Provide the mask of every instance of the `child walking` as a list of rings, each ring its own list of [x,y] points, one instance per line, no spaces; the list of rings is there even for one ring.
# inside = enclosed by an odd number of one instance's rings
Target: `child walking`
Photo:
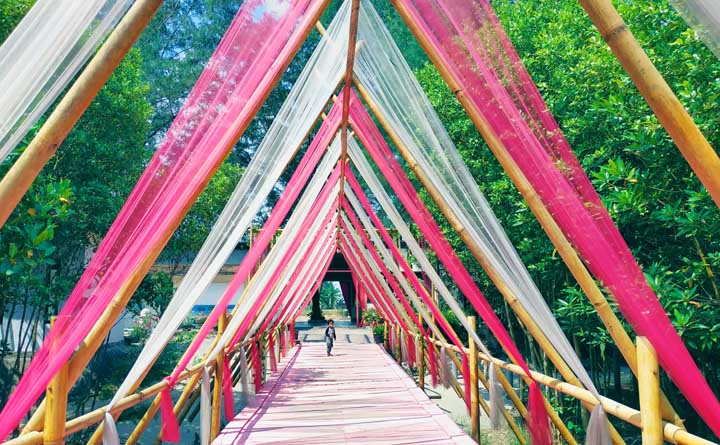
[[[325,333],[325,338],[327,349],[327,355],[329,356],[331,355],[331,351],[333,347],[334,340],[336,340],[336,334],[334,326],[334,321],[329,319],[328,324]]]

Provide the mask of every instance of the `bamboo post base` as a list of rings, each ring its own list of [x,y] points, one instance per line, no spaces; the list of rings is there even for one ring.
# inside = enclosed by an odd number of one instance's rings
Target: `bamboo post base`
[[[68,375],[69,365],[66,363],[59,371],[51,381],[46,390],[47,410],[44,422],[44,433],[43,441],[44,445],[64,445],[67,405],[67,401],[69,389],[68,380]],[[52,317],[51,322],[51,326],[55,324],[57,317]]]
[[[470,410],[471,437],[480,444],[480,423],[479,402],[478,371],[477,346],[472,336],[468,332],[469,354],[469,361],[470,373],[469,377],[470,381],[465,383],[470,386],[470,402],[469,400]],[[468,322],[473,331],[476,329],[476,316],[467,316]]]
[[[659,387],[660,389],[659,374],[659,369],[656,352],[646,337],[638,336],[636,340],[637,344],[638,364],[638,377],[641,420],[642,442],[643,445],[663,445],[663,427],[660,406]]]

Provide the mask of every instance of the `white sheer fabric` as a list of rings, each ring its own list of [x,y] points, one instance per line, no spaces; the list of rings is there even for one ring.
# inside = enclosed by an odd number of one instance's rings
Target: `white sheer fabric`
[[[670,0],[670,2],[677,10],[686,22],[714,53],[720,59],[720,1],[716,0]]]
[[[444,200],[470,236],[475,244],[479,246],[491,267],[507,285],[511,293],[542,329],[545,335],[583,384],[599,399],[599,395],[590,377],[558,324],[523,263],[480,190],[423,91],[383,23],[368,1],[363,1],[358,26],[358,38],[365,42],[356,55],[355,73],[387,120],[423,171],[440,192]]]
[[[381,184],[379,179],[364,156],[363,152],[355,140],[351,139],[348,144],[348,152],[353,164],[357,169],[360,175],[365,181],[385,213],[398,231],[421,268],[428,276],[445,302],[463,326],[470,334],[485,354],[492,356],[489,351],[469,323],[465,314],[449,290],[435,270],[410,230]]]
[[[328,29],[326,35],[319,43],[266,134],[227,204],[177,290],[174,296],[134,364],[109,405],[109,410],[128,393],[138,379],[144,374],[167,344],[190,311],[201,294],[212,281],[248,228],[287,165],[315,122],[342,76],[347,45],[349,9],[343,5]]]
[[[4,160],[61,93],[132,4],[132,0],[38,0],[0,48],[0,147],[0,163]]]

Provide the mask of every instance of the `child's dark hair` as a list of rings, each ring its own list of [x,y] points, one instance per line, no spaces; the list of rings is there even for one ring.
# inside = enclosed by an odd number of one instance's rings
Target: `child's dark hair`
[[[329,321],[328,319],[328,324],[333,323],[334,325],[334,321],[335,320],[331,319]]]

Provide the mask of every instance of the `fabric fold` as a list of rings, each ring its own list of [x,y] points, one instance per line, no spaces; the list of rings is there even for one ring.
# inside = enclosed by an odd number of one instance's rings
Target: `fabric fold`
[[[200,431],[201,445],[210,445],[211,425],[211,393],[209,372],[206,366],[202,367],[201,380],[200,411]]]
[[[104,417],[103,428],[103,432],[102,437],[103,445],[120,445],[119,432],[118,434],[116,423],[114,418],[110,412],[105,412]]]
[[[233,380],[232,371],[227,354],[223,355],[222,366],[222,376],[223,394],[225,418],[229,421],[233,419],[235,414],[234,405]]]
[[[503,399],[502,388],[497,374],[498,370],[494,363],[490,363],[488,374],[489,374],[489,389],[488,387],[489,395],[489,402],[490,410],[489,417],[492,428],[498,430],[501,426],[502,413],[504,409],[504,403]]]
[[[179,442],[181,437],[180,433],[178,420],[174,412],[173,404],[171,394],[171,389],[169,387],[161,391],[160,406],[162,427],[161,432],[162,441],[175,443]]]

